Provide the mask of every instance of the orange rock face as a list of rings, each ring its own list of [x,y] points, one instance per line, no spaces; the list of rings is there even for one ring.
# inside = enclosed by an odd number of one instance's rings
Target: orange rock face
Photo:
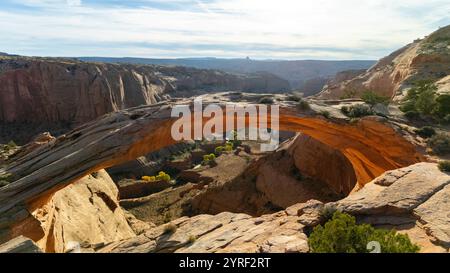
[[[351,161],[339,150],[325,144],[307,135],[300,135],[293,140],[288,149],[289,153],[293,156],[295,165],[300,171],[302,173],[321,181],[325,182],[335,193],[339,194],[348,195],[353,189],[358,181]]]
[[[282,116],[280,119],[280,129],[301,132],[330,147],[329,153],[333,153],[342,162],[348,162],[337,153],[332,152],[333,149],[340,152],[348,161],[352,165],[357,181],[356,189],[361,187],[386,171],[399,168],[423,161],[424,159],[416,150],[414,146],[405,140],[388,125],[380,122],[372,118],[366,118],[353,125],[346,123],[340,124],[318,118],[302,118],[290,116]],[[327,157],[319,158],[316,153],[316,161],[327,160]],[[316,173],[327,172],[331,172],[334,170],[321,170]],[[345,188],[349,184],[336,186]],[[351,177],[351,175],[346,175],[343,177]]]

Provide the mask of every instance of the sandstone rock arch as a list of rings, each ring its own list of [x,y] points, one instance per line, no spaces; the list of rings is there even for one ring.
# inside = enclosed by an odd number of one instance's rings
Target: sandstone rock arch
[[[13,183],[0,189],[0,214],[14,207],[45,196],[93,172],[120,164],[175,143],[171,137],[171,126],[176,120],[170,116],[172,107],[178,104],[192,103],[192,101],[163,102],[149,106],[143,106],[112,113],[84,125],[40,148],[16,160],[0,173],[11,173],[15,179]],[[280,109],[280,130],[301,132],[341,152],[351,163],[357,179],[357,189],[386,171],[406,166],[423,161],[423,157],[417,153],[414,146],[404,139],[389,125],[372,118],[364,119],[354,125],[345,121],[337,120],[330,121],[318,116],[301,114],[295,107],[283,105]]]

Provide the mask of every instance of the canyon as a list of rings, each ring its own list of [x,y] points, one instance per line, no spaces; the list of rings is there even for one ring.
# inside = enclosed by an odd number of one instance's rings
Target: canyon
[[[229,90],[236,90],[266,92],[285,92],[291,90],[288,82],[268,73],[262,73],[250,75],[240,75],[211,70],[202,70],[193,68],[152,66],[144,65],[121,65],[98,63],[86,63],[71,59],[39,58],[16,56],[1,56],[0,61],[0,113],[1,138],[7,142],[11,139],[24,143],[30,141],[33,136],[44,131],[63,132],[110,112],[133,107],[152,104],[165,100],[173,96],[191,96],[196,93],[213,92]],[[18,130],[11,130],[17,126]]]
[[[420,133],[423,123],[409,119],[398,110],[400,101],[414,81],[427,78],[435,83],[439,94],[448,94],[449,53],[448,36],[450,27],[445,27],[421,40],[416,41],[381,60],[367,71],[359,70],[339,72],[318,95],[306,98],[290,92],[290,83],[272,74],[235,74],[213,70],[152,65],[94,63],[71,59],[25,57],[0,54],[0,127],[3,139],[19,141],[20,147],[11,142],[0,147],[0,252],[179,253],[305,253],[310,252],[309,235],[319,225],[324,224],[326,211],[340,211],[356,217],[357,222],[406,234],[424,252],[449,252],[450,242],[449,194],[450,174],[437,165],[448,160],[448,154],[440,155],[428,147],[427,137]],[[266,119],[271,130],[270,121],[278,119],[281,142],[273,151],[261,151],[259,141],[214,140],[174,141],[171,128],[179,120],[171,115],[174,108],[184,105],[191,110],[200,95],[204,106],[215,105],[227,116],[230,104],[260,108],[267,104],[279,106],[279,112],[270,112]],[[389,105],[375,104],[368,109],[383,108],[361,117],[349,117],[341,108],[359,105],[368,106],[358,97],[367,89],[390,98]],[[448,125],[426,122],[437,135],[448,135]],[[233,117],[233,122],[252,127],[250,114]],[[202,116],[202,126],[213,118]],[[223,130],[217,134],[231,133]]]

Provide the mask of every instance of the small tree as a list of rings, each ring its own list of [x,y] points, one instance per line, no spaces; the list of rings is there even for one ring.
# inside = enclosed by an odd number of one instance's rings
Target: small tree
[[[434,113],[437,106],[436,97],[437,86],[433,83],[429,81],[420,81],[415,84],[415,86],[408,90],[407,94],[401,105],[400,110],[406,113],[411,112],[416,112],[423,115],[430,115]]]

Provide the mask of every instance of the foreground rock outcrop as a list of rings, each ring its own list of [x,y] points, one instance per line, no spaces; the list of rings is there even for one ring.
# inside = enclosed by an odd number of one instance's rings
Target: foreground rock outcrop
[[[236,253],[283,253],[290,252],[295,253],[308,252],[307,236],[303,232],[304,225],[298,222],[298,215],[291,215],[283,211],[278,213],[255,218],[245,214],[223,213],[214,216],[210,215],[201,215],[190,218],[184,217],[150,230],[134,238],[120,242],[110,244],[97,250],[98,252],[131,253],[171,252],[186,253],[217,253],[221,252]]]
[[[430,80],[437,83],[440,93],[450,93],[450,83],[448,79],[450,63],[450,25],[440,29],[421,40],[418,40],[396,51],[390,55],[382,59],[374,66],[366,72],[351,79],[338,80],[334,82],[330,82],[318,96],[325,99],[338,99],[344,97],[359,97],[365,90],[371,90],[376,92],[381,95],[389,97],[398,100],[402,98],[405,90],[418,80]]]
[[[436,164],[420,163],[404,168],[387,172],[359,191],[340,201],[327,204],[314,200],[291,206],[279,212],[258,217],[252,217],[246,214],[224,212],[216,215],[198,215],[190,218],[182,217],[169,223],[152,228],[136,237],[105,245],[94,247],[90,251],[123,253],[128,252],[140,253],[159,252],[243,252],[247,253],[282,252],[308,252],[307,234],[316,226],[324,221],[324,211],[335,208],[356,216],[358,222],[369,223],[379,228],[394,229],[401,233],[408,234],[413,243],[418,244],[421,248],[421,252],[449,252],[450,214],[449,200],[450,176],[438,170]]]
[[[135,236],[135,234],[129,225],[125,215],[118,202],[118,190],[114,183],[106,172],[103,170],[92,174],[57,192],[50,198],[48,202],[42,205],[42,198],[36,201],[30,205],[30,210],[34,218],[40,222],[44,236],[36,242],[46,252],[66,252],[72,248],[77,244],[94,244],[110,242],[130,238]]]
[[[101,170],[83,178],[53,194],[32,200],[22,214],[23,216],[12,223],[6,230],[6,236],[0,236],[0,241],[5,241],[20,235],[31,238],[44,252],[66,252],[81,245],[90,244],[88,245],[116,241],[134,237],[135,233],[130,222],[135,221],[126,214],[119,205],[117,187],[105,171]],[[0,218],[5,224],[5,213]]]
[[[450,247],[450,175],[439,170],[436,164],[428,163],[421,163],[408,167],[387,172],[359,191],[342,200],[335,203],[327,204],[330,206],[359,217],[362,220],[377,225],[396,228],[403,230],[407,233],[412,230],[412,236],[414,241],[414,232],[417,227],[428,236],[430,241],[447,251]]]

